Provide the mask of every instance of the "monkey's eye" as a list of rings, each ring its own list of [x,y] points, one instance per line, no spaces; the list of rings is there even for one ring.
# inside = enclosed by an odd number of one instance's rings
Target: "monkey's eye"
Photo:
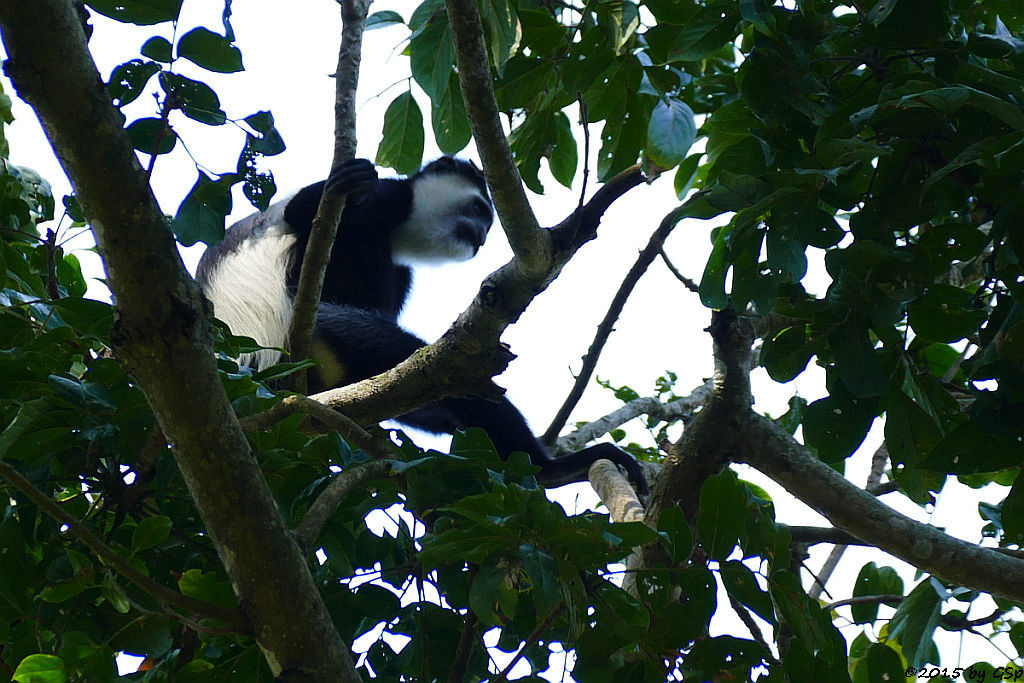
[[[481,199],[475,199],[471,206],[471,212],[481,217],[490,217],[490,207],[486,202]]]

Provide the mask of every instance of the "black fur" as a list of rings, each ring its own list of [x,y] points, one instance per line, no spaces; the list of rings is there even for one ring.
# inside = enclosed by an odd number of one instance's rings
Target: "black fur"
[[[451,207],[443,239],[463,245],[470,256],[483,242],[494,215],[482,174],[470,163],[443,157],[406,180],[377,179],[375,168],[366,160],[353,160],[333,170],[328,180],[307,187],[290,199],[282,214],[290,232],[297,238],[287,277],[288,291],[293,294],[313,217],[325,185],[332,191],[349,193],[324,283],[315,334],[317,345],[328,357],[318,358],[325,367],[310,374],[311,390],[321,390],[366,379],[392,368],[426,343],[397,325],[397,317],[407,297],[411,282],[411,270],[395,261],[394,238],[413,211],[414,184],[423,179],[456,176],[478,192],[476,196]],[[448,398],[396,419],[403,423],[435,433],[451,433],[457,429],[480,427],[486,430],[503,458],[515,451],[524,451],[541,470],[537,478],[545,487],[586,480],[589,465],[597,459],[608,459],[623,467],[643,493],[647,489],[642,470],[634,459],[611,444],[601,444],[561,458],[553,459],[532,433],[519,411],[506,398],[496,402],[471,397]],[[248,222],[241,230],[231,229],[224,241],[207,251],[196,276],[205,288],[211,270],[249,239],[260,239],[261,229]]]

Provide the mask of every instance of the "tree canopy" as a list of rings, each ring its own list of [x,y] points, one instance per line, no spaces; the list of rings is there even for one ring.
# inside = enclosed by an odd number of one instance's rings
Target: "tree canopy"
[[[146,657],[129,681],[181,681],[538,680],[555,656],[578,681],[877,681],[1003,677],[1024,670],[1024,477],[1024,160],[1024,5],[993,0],[865,0],[861,2],[732,0],[430,0],[402,12],[343,1],[335,159],[351,156],[362,31],[397,26],[410,71],[387,108],[375,163],[407,174],[421,168],[427,134],[442,152],[455,155],[475,142],[514,259],[486,279],[472,304],[436,343],[374,380],[306,397],[302,380],[311,322],[297,324],[288,361],[255,373],[232,360],[255,345],[215,322],[176,247],[221,240],[235,187],[258,209],[274,199],[273,163],[287,139],[268,108],[234,119],[212,86],[182,73],[235,74],[245,67],[227,0],[218,26],[182,22],[182,0],[0,0],[0,25],[13,92],[0,95],[0,124],[10,123],[12,96],[32,105],[75,190],[58,203],[45,179],[9,161],[9,141],[0,128],[0,677],[23,683],[114,680],[119,652]],[[672,173],[678,205],[656,226],[597,331],[572,394],[542,438],[557,452],[610,438],[650,464],[652,494],[640,501],[614,469],[595,466],[591,479],[612,514],[568,515],[538,487],[525,456],[501,461],[483,431],[457,433],[448,453],[425,449],[377,423],[446,396],[497,394],[492,379],[513,357],[498,339],[599,229],[605,211],[640,183]],[[715,370],[712,380],[666,373],[651,397],[604,380],[623,407],[566,430],[569,417],[632,288],[682,220],[710,234],[704,272],[668,297],[697,296],[709,311]],[[1000,490],[1001,502],[966,511],[986,519],[984,538],[960,539],[894,511],[881,496],[900,496],[927,509],[949,480]],[[875,547],[878,559],[861,567],[852,594],[820,599],[831,569],[813,581],[800,578],[809,545]],[[827,397],[810,403],[796,395],[784,416],[752,411],[751,371],[760,366],[779,384],[801,376],[812,361],[824,369]],[[90,17],[137,25],[142,48],[109,74],[99,74],[89,52]],[[180,206],[164,215],[149,186],[154,166],[182,145],[195,160],[195,182]],[[60,236],[88,225],[95,235],[114,303],[86,298],[86,275]],[[212,173],[188,138],[194,125],[247,133],[234,170]],[[757,469],[835,525],[820,529],[777,517],[772,497],[733,464]],[[962,661],[934,644],[942,629],[987,638],[1004,633],[1016,651]],[[529,202],[548,182],[582,190],[557,225],[542,226]],[[866,488],[842,475],[875,424],[885,425]],[[825,262],[827,291],[804,287],[809,261]],[[913,586],[904,583],[887,556],[898,557],[921,571]],[[156,94],[150,117],[129,118],[123,107]],[[315,274],[297,299],[315,312],[318,286]],[[342,208],[324,201],[320,223],[333,226]],[[725,633],[717,620],[729,612],[740,626]],[[622,427],[640,416],[642,433]]]

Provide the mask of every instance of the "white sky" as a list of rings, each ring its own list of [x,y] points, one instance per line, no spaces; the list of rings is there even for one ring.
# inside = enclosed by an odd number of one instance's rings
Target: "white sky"
[[[288,148],[282,155],[261,160],[261,170],[272,170],[281,194],[326,177],[332,154],[334,84],[329,77],[335,66],[340,22],[335,2],[249,0],[233,4],[232,22],[247,70],[237,74],[210,74],[181,59],[175,70],[213,86],[229,118],[240,119],[259,110],[271,109]],[[662,217],[676,204],[670,176],[627,193],[604,217],[597,240],[587,245],[503,338],[519,357],[498,380],[538,433],[545,428],[571,386],[597,325],[622,279]],[[686,394],[711,373],[711,343],[705,331],[711,314],[656,260],[634,291],[602,355],[596,375],[649,395],[655,379],[667,369],[678,373],[677,393]],[[467,305],[483,277],[506,262],[511,255],[498,225],[474,261],[417,272],[414,290],[403,317],[403,325],[429,340],[438,337]],[[366,33],[358,99],[358,155],[373,159],[381,136],[383,113],[390,101],[407,88],[408,60],[401,53],[408,30],[395,27]],[[8,128],[12,162],[34,168],[52,183],[58,206],[70,187],[28,107],[15,98],[15,123]],[[210,172],[232,171],[245,135],[228,125],[212,129],[175,114],[170,120],[193,156]],[[886,502],[916,519],[932,522],[973,543],[979,539],[982,522],[976,512],[976,497],[960,485],[947,486],[933,517],[897,494],[885,496]],[[95,16],[91,48],[104,78],[119,64],[137,56],[143,42],[156,34],[173,40],[170,24],[131,28]],[[157,161],[152,185],[165,213],[173,214],[196,178],[195,164],[179,146]],[[665,247],[678,270],[698,281],[710,250],[710,223],[688,220],[679,225]],[[758,409],[779,416],[795,392],[812,401],[824,395],[823,372],[813,365],[798,381],[779,386],[758,370],[753,378]],[[858,569],[867,560],[899,567],[907,585],[914,583],[914,572],[900,561],[863,549],[850,549],[830,587],[836,599],[848,596]],[[549,194],[531,199],[543,225],[554,225],[578,203],[577,191],[565,191],[544,170],[541,177]],[[824,519],[748,468],[737,468],[742,476],[767,488],[775,496],[779,522],[826,525]],[[959,637],[943,633],[939,644],[944,664],[951,667],[984,658],[1000,665],[1005,657],[975,638],[967,656],[959,659]],[[184,2],[179,35],[199,24],[218,31],[222,2]],[[592,384],[571,419],[595,419],[619,406],[610,393]],[[871,455],[882,438],[877,424],[861,452],[846,467],[853,481],[863,486]],[[556,498],[570,510],[593,506],[595,497],[587,485],[562,488]],[[147,94],[125,109],[129,120],[158,114],[154,98]],[[805,287],[821,294],[828,283],[821,263],[813,258]],[[370,11],[394,9],[408,19],[417,2],[375,2]],[[230,223],[254,211],[238,188]],[[429,105],[415,87],[428,129],[427,161],[440,153],[430,143]],[[591,138],[591,194],[594,188],[599,126]],[[79,252],[89,274],[101,277],[98,259],[86,252]],[[181,250],[191,272],[203,248]],[[742,636],[745,630],[730,617],[719,628]],[[830,546],[819,546],[808,565],[818,568]],[[105,298],[103,286],[95,282],[89,295]],[[988,490],[984,498],[995,503],[1005,494]],[[3,79],[4,91],[14,96],[10,83]],[[85,248],[91,243],[80,239],[72,244]],[[475,158],[472,145],[461,155]],[[844,631],[851,639],[859,629]]]

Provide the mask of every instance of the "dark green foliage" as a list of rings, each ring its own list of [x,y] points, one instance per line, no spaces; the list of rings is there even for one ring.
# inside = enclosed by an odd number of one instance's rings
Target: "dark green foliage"
[[[811,403],[796,396],[778,422],[839,471],[882,416],[893,481],[917,504],[929,503],[951,475],[970,485],[1012,484],[1002,504],[980,504],[986,534],[1006,546],[1024,540],[1024,446],[1024,308],[1019,301],[1024,243],[1024,12],[1011,3],[944,0],[772,3],[762,0],[599,2],[568,7],[534,0],[479,2],[499,110],[506,116],[513,156],[526,186],[540,193],[543,165],[567,188],[578,176],[578,119],[601,126],[597,175],[602,181],[640,161],[649,173],[674,170],[680,218],[716,219],[698,292],[705,306],[776,315],[779,325],[765,335],[760,360],[774,381],[790,382],[813,362],[825,369],[827,396]],[[612,524],[600,514],[567,515],[538,489],[524,457],[500,461],[484,434],[458,434],[449,454],[421,451],[404,439],[390,476],[344,499],[310,552],[310,568],[344,639],[378,633],[361,665],[380,680],[447,680],[455,653],[463,653],[471,681],[494,675],[482,634],[495,628],[501,650],[518,653],[538,674],[556,650],[575,650],[578,681],[757,680],[771,681],[896,681],[907,667],[939,663],[935,630],[966,628],[951,600],[971,604],[978,595],[925,578],[908,594],[892,568],[866,563],[853,589],[852,622],[869,626],[846,647],[830,612],[809,597],[796,573],[790,533],[777,523],[769,496],[728,469],[704,483],[694,519],[671,507],[650,527]],[[159,584],[220,606],[236,601],[167,446],[152,439],[154,419],[141,393],[109,353],[113,311],[108,304],[85,299],[86,282],[76,258],[39,238],[38,225],[53,219],[54,201],[44,181],[6,163],[7,140],[0,132],[0,458]],[[252,681],[272,678],[255,641],[205,620],[193,628],[104,564],[6,480],[0,478],[0,671],[21,680],[112,680],[117,651],[146,655],[154,667],[129,680]],[[243,68],[231,27],[177,27],[181,0],[89,1],[88,6],[114,19],[146,26],[139,55],[112,70],[107,89],[119,108],[157,90],[161,106],[125,126],[135,148],[148,156],[180,151],[196,123],[247,135],[233,172],[200,172],[170,225],[181,244],[220,240],[236,183],[255,206],[265,208],[277,188],[259,163],[285,148],[269,111],[231,120],[215,89],[172,68],[179,57],[219,74]],[[369,458],[334,434],[309,436],[296,415],[249,437],[288,524],[297,524],[338,471],[358,467]],[[411,80],[429,98],[431,130],[442,152],[457,153],[471,141],[444,1],[426,0],[408,18]],[[221,377],[239,416],[257,415],[279,399],[266,384],[306,365],[288,362],[254,375],[229,359],[256,346],[218,327]],[[425,145],[423,113],[411,89],[398,95],[387,110],[377,162],[407,174],[420,169]],[[712,637],[708,626],[720,607],[746,611],[777,640],[770,651],[743,632]],[[614,585],[607,565],[650,543],[666,562],[637,573],[635,597]],[[810,259],[823,258],[830,283],[824,292],[803,286]],[[370,29],[406,25],[397,12],[381,11],[367,21]],[[667,372],[653,392],[663,401],[674,400],[676,375]],[[668,439],[668,425],[650,416],[645,425],[658,446]],[[659,447],[628,442],[623,447],[643,459],[661,459]],[[605,382],[620,402],[636,400],[641,392]],[[1013,646],[1024,647],[1022,624],[1005,619]],[[64,198],[70,219],[86,220],[74,198]],[[11,120],[9,99],[0,92],[0,123]],[[384,533],[369,515],[397,519]]]

